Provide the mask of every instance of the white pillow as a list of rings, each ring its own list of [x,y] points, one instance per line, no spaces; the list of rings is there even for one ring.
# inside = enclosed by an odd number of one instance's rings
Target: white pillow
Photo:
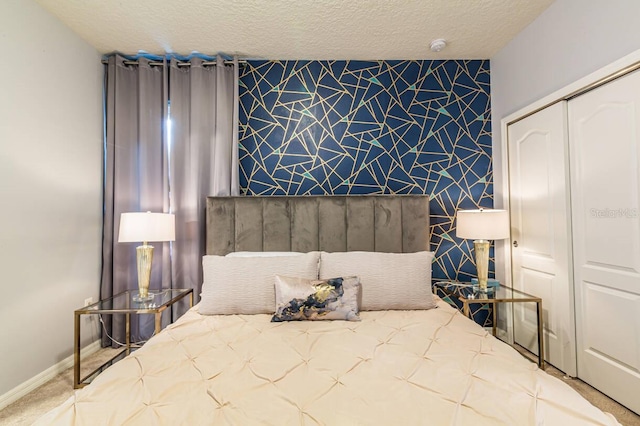
[[[431,273],[434,254],[430,252],[425,251],[414,253],[343,252],[335,253],[321,252],[320,277],[353,276],[359,276],[362,287],[362,297],[361,310],[401,310],[430,309],[436,306],[431,289]]]
[[[199,313],[204,314],[248,314],[273,313],[275,308],[275,292],[274,288],[275,276],[279,274],[310,279],[317,279],[319,252],[312,252],[297,256],[263,257],[239,257],[203,256],[203,283]]]
[[[267,252],[239,251],[241,252],[231,252],[224,257],[277,257],[296,256],[304,254],[300,252],[273,252],[275,251]]]

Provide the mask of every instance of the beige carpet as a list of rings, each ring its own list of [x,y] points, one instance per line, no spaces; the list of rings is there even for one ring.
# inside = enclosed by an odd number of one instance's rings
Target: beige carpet
[[[73,369],[71,368],[4,409],[0,413],[0,425],[29,425],[42,415],[68,399],[73,393]],[[617,403],[578,379],[565,378],[563,373],[549,365],[546,371],[553,376],[558,378],[568,384],[582,395],[594,405],[599,408],[614,415],[623,426],[640,426],[640,417],[631,411]],[[89,372],[99,366],[118,352],[112,349],[103,349],[83,360],[83,373]]]
[[[550,375],[559,379],[566,383],[580,394],[592,404],[603,411],[613,414],[620,423],[625,426],[640,426],[640,416],[598,391],[586,383],[579,379],[567,377],[564,373],[551,365],[547,364],[546,371]],[[537,357],[518,345],[513,346],[527,358],[537,363]]]
[[[546,372],[555,377],[560,379],[574,389],[595,406],[606,412],[613,414],[620,423],[625,426],[640,426],[640,417],[632,411],[614,401],[581,380],[566,377],[563,373],[552,366],[548,366]],[[1,411],[0,416],[1,419]]]
[[[0,425],[30,425],[41,416],[62,403],[73,395],[73,368],[70,368],[65,371],[46,383],[4,409],[0,411]],[[118,353],[119,349],[104,348],[82,360],[82,374],[87,374],[100,366]]]

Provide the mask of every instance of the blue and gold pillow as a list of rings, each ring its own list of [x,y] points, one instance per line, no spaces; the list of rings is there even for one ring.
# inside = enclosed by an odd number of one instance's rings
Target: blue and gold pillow
[[[276,311],[271,322],[306,320],[338,320],[359,321],[359,303],[361,296],[361,285],[358,277],[341,277],[322,280],[311,280],[300,278],[275,275]]]

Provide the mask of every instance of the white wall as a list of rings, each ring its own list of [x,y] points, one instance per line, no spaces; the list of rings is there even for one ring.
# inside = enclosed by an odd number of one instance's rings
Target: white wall
[[[73,353],[73,312],[88,297],[98,298],[101,260],[102,86],[102,70],[99,53],[32,0],[1,0],[0,5],[0,50],[2,59],[0,70],[0,397]],[[94,323],[90,333],[84,335],[85,344],[97,338],[97,328]]]
[[[638,18],[640,14],[640,0],[587,1],[583,0],[556,0],[553,4],[491,59],[491,80],[494,175],[494,187],[496,206],[502,206],[502,161],[501,142],[502,134],[500,124],[504,117],[557,90],[640,48],[640,30]],[[496,268],[497,274],[502,264],[499,249],[496,254]]]

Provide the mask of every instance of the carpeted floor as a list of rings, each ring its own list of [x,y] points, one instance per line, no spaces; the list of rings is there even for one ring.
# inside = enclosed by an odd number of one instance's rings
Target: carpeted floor
[[[47,412],[59,405],[73,395],[73,368],[70,368],[65,371],[46,383],[4,409],[0,411],[0,425],[30,425],[36,420]],[[104,348],[82,360],[82,370],[83,374],[87,374],[100,366],[118,353],[119,349]]]
[[[640,426],[640,417],[632,411],[614,401],[581,380],[565,377],[563,372],[556,369],[552,366],[546,368],[546,372],[553,376],[562,380],[578,392],[595,406],[606,412],[613,414],[620,423],[625,426]],[[1,411],[0,418],[1,420]]]
[[[73,369],[71,368],[4,409],[0,413],[0,425],[29,425],[41,416],[73,395]],[[640,426],[640,417],[628,409],[622,406],[596,390],[587,384],[578,379],[565,378],[563,373],[549,365],[546,371],[553,376],[558,378],[568,384],[582,395],[594,405],[599,408],[614,415],[623,426]],[[103,349],[83,360],[83,372],[93,370],[113,356],[118,351],[111,349]]]

